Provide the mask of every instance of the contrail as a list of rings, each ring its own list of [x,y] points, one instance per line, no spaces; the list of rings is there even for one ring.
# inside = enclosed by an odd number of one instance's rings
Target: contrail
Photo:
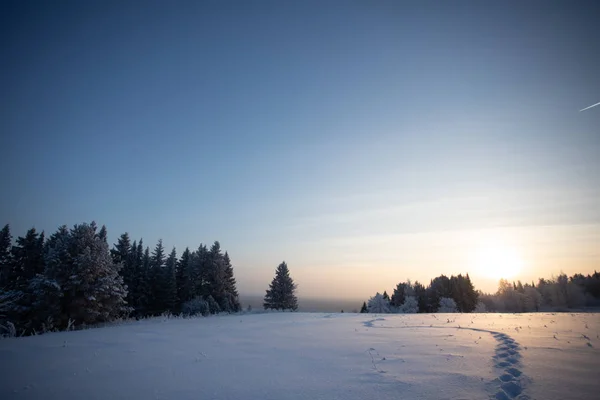
[[[581,112],[589,109],[600,105],[600,103],[595,103],[597,104],[592,105],[581,110],[579,111]]]

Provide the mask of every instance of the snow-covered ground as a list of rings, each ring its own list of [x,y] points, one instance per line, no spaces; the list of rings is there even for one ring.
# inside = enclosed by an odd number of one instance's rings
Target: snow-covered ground
[[[600,393],[600,314],[476,314],[396,315],[276,313],[133,322],[112,327],[15,339],[0,340],[0,399],[277,399],[340,399],[344,400],[427,399],[597,399]]]

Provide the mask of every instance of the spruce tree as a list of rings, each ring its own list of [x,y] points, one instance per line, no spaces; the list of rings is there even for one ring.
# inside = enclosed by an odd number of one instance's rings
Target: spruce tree
[[[387,291],[384,291],[383,296],[383,298],[389,302],[390,301],[390,297],[387,293]]]
[[[193,253],[190,265],[189,266],[187,274],[188,283],[192,297],[208,297],[211,293],[211,289],[209,286],[209,269],[210,259],[208,250],[206,246],[201,243],[195,253]]]
[[[192,254],[188,247],[186,248],[178,262],[176,276],[177,292],[177,296],[179,307],[183,306],[181,305],[192,298],[191,293],[192,293],[191,286],[188,279],[191,266],[192,258]]]
[[[206,267],[206,287],[209,293],[220,306],[221,310],[225,311],[224,309],[225,287],[223,259],[219,242],[215,240],[208,253],[208,257]]]
[[[12,238],[9,225],[7,223],[0,232],[0,290],[7,289],[12,273],[12,265],[11,254]]]
[[[230,258],[226,251],[223,257],[224,277],[225,294],[226,298],[227,307],[227,311],[232,312],[237,312],[241,311],[241,305],[240,305],[238,292],[236,286],[236,282],[233,271],[233,267],[231,263]]]
[[[368,313],[368,310],[366,302],[363,302],[363,304],[360,310],[360,313]]]
[[[278,267],[274,278],[266,292],[263,305],[264,309],[286,310],[287,309],[294,311],[298,309],[297,298],[295,295],[295,291],[297,287],[290,275],[288,267],[284,260]]]
[[[417,281],[415,281],[413,288],[414,286],[415,297],[417,301],[418,305],[418,312],[422,313],[429,312],[428,305],[427,291],[426,290],[424,286]]]
[[[404,302],[407,295],[407,284],[402,282],[398,283],[394,291],[390,300],[391,305],[395,307],[400,307]]]
[[[12,249],[12,260],[13,264],[12,271],[13,280],[8,286],[23,291],[28,287],[30,280],[34,278],[37,274],[43,274],[45,265],[44,260],[44,233],[38,234],[33,227],[27,233],[25,237],[17,237],[16,244]]]
[[[159,239],[155,248],[152,253],[149,275],[150,286],[150,290],[149,313],[152,315],[159,315],[165,311],[165,294],[163,286],[163,278],[164,272],[163,270],[165,262],[165,254],[162,239]]]
[[[111,320],[124,315],[128,312],[125,299],[127,293],[119,272],[120,266],[113,262],[107,243],[96,231],[96,226],[93,222],[89,224],[76,225],[68,232],[64,226],[50,238],[46,253],[46,277],[59,285],[63,294],[61,304],[61,317],[60,325],[64,327],[69,319],[79,323],[92,324]]]
[[[98,238],[108,244],[107,234],[107,230],[105,225],[103,225],[98,233]]]
[[[174,247],[168,257],[166,261],[164,272],[163,285],[162,285],[164,293],[164,304],[165,310],[174,313],[176,312],[177,298],[176,265],[177,267],[177,256],[175,247]]]
[[[121,265],[120,273],[123,279],[124,284],[128,291],[127,301],[130,306],[133,306],[132,295],[133,297],[133,289],[135,278],[135,272],[133,264],[136,258],[132,256],[132,245],[128,233],[124,233],[119,238],[117,242],[110,251],[114,263]],[[137,246],[135,242],[133,246]]]
[[[143,240],[141,239],[138,244],[137,257],[139,257],[139,262],[136,274],[136,283],[134,287],[136,291],[134,298],[135,302],[136,315],[139,317],[147,316],[150,312],[149,307],[149,303],[152,295],[150,282],[149,278],[151,261],[149,246],[143,247]]]

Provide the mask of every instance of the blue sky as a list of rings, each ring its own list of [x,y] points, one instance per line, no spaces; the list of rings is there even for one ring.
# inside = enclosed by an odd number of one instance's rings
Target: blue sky
[[[426,281],[440,273],[470,272],[482,288],[493,289],[483,266],[468,264],[482,237],[501,249],[517,249],[524,266],[518,277],[529,279],[562,271],[592,272],[600,261],[600,107],[578,113],[582,108],[600,101],[600,43],[596,32],[600,8],[595,2],[381,2],[172,2],[50,2],[2,2],[0,16],[0,165],[4,173],[0,220],[21,235],[31,226],[50,232],[60,225],[93,220],[107,225],[112,243],[124,231],[152,246],[160,238],[178,250],[218,239],[231,254],[241,290],[261,294],[279,261],[286,259],[304,295],[366,295],[408,278]]]

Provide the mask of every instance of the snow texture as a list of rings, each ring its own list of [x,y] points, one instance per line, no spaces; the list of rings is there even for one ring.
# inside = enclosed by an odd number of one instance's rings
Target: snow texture
[[[0,399],[289,399],[293,400],[324,399],[362,400],[369,399],[592,399],[600,392],[600,381],[597,376],[600,365],[600,314],[424,314],[408,315],[269,313],[182,319],[153,319],[97,329],[0,340]]]

